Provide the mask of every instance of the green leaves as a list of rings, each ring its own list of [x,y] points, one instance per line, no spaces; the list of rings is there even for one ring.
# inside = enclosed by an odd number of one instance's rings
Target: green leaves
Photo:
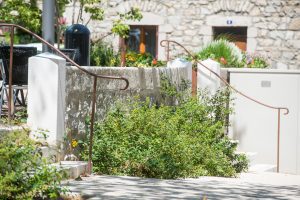
[[[120,66],[120,56],[118,53],[114,52],[114,50],[111,44],[106,43],[100,40],[100,41],[97,42],[92,44],[91,53],[91,65],[94,66]]]
[[[119,13],[119,19],[113,21],[112,33],[113,33],[121,37],[121,38],[125,38],[128,37],[129,32],[130,28],[128,24],[126,24],[126,20],[131,20],[136,21],[134,20],[140,21],[142,18],[143,17],[142,14],[138,8],[132,8],[126,13]]]
[[[214,60],[218,62],[224,67],[235,67],[239,68],[243,67],[254,68],[264,68],[268,67],[268,64],[265,58],[256,54],[249,54],[245,52],[242,52],[234,43],[227,40],[228,39],[221,38],[219,39],[214,41],[205,46],[203,49],[196,54],[196,58],[202,60],[208,59],[209,58]]]
[[[41,12],[37,6],[37,2],[34,0],[29,1],[19,0],[6,0],[1,3],[0,10],[0,19],[8,23],[13,23],[18,24],[25,27],[32,31],[39,33],[40,33],[41,29]]]
[[[113,26],[111,30],[112,32],[113,33],[121,37],[121,38],[125,38],[128,37],[129,32],[130,28],[130,26],[123,21],[124,20],[118,19],[113,21]]]
[[[91,19],[93,20],[97,20],[102,21],[104,18],[104,10],[100,8],[94,7],[85,7],[85,12],[90,13],[91,15]]]
[[[138,8],[131,8],[129,12],[128,10],[128,12],[123,14],[119,14],[120,19],[125,20],[136,20],[140,21],[143,17],[142,14]]]
[[[236,145],[224,134],[225,119],[229,111],[227,109],[228,98],[222,96],[228,94],[220,92],[218,95],[212,97],[208,96],[202,97],[200,103],[197,99],[191,98],[181,100],[178,106],[168,106],[160,105],[159,107],[148,99],[145,101],[133,101],[129,103],[119,105],[109,113],[104,121],[97,124],[95,131],[94,149],[93,156],[93,164],[95,172],[102,174],[125,175],[159,178],[175,178],[196,177],[205,175],[218,176],[234,176],[247,168],[247,160],[242,156],[235,154]],[[219,107],[218,109],[212,107],[214,106]],[[212,102],[208,105],[207,106],[207,102]]]
[[[65,189],[61,187],[60,183],[63,177],[63,174],[53,167],[50,167],[42,158],[38,149],[38,145],[34,143],[34,141],[30,140],[27,134],[23,132],[14,132],[0,137],[0,199],[23,199],[46,198],[57,199],[60,193],[64,193]]]

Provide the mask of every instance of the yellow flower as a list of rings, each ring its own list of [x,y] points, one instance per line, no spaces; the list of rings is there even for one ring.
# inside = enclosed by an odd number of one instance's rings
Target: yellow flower
[[[74,139],[72,139],[71,144],[71,145],[74,149],[78,144],[78,142]]]
[[[135,61],[135,60],[134,56],[130,55],[128,55],[127,58],[129,61]]]

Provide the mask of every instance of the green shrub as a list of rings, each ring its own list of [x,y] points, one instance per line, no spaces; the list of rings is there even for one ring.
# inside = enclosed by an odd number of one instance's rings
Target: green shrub
[[[60,182],[62,180],[63,176],[57,169],[48,165],[42,158],[38,150],[38,145],[33,142],[30,138],[29,140],[27,133],[23,132],[15,132],[0,136],[0,199],[28,199],[45,198],[56,199],[61,193],[65,192],[65,189],[61,187]]]
[[[151,54],[147,53],[142,53],[144,54],[133,52],[134,51],[130,51],[126,53],[126,66],[131,67],[157,67],[166,66],[166,63],[162,61],[156,60]]]
[[[222,37],[220,37],[216,40],[212,42],[207,45],[200,51],[196,54],[196,58],[200,60],[204,60],[209,58],[214,60],[218,62],[224,67],[235,67],[239,68],[243,67],[252,68],[264,68],[268,67],[268,64],[265,58],[256,54],[252,55],[241,51],[234,43],[229,41],[230,39],[230,35],[226,36],[222,35]]]
[[[112,45],[111,45],[100,40],[100,41],[97,42],[92,44],[91,53],[91,65],[94,66],[120,66],[120,57],[118,53],[114,52]]]
[[[197,99],[191,98],[185,99],[176,106],[155,105],[148,100],[144,102],[140,101],[134,101],[126,105],[119,105],[109,113],[103,122],[97,124],[95,131],[95,136],[93,148],[93,161],[94,171],[99,174],[126,175],[156,178],[173,178],[196,177],[205,175],[212,176],[234,176],[247,168],[247,161],[244,155],[239,155],[235,154],[236,146],[224,133],[225,123],[229,110],[227,109],[228,97],[223,97],[224,93],[221,92],[212,97],[207,96],[199,102]]]
[[[198,53],[197,54],[197,58],[201,60],[204,60],[210,58],[222,64],[223,66],[228,67],[243,67],[242,61],[243,57],[243,55],[241,51],[234,43],[230,42],[225,39],[220,39],[212,42],[207,45]]]
[[[91,65],[94,66],[120,66],[121,62],[121,60],[120,53],[115,52],[111,44],[106,43],[100,40],[92,44],[91,57]],[[155,59],[151,54],[147,53],[142,54],[131,51],[126,52],[126,66],[131,67],[155,67],[166,66],[166,63],[162,61],[158,60]]]
[[[251,68],[265,68],[269,66],[268,62],[265,60],[267,59],[262,56],[255,54],[244,54],[244,58],[243,60],[246,66],[246,67]]]

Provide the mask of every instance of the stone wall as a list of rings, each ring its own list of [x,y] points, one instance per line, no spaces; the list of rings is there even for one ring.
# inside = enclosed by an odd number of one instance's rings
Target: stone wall
[[[269,58],[270,63],[273,68],[290,69],[299,69],[300,54],[298,55],[300,48],[300,0],[108,0],[101,4],[105,9],[106,15],[104,22],[90,22],[89,27],[93,33],[94,38],[100,37],[104,35],[109,31],[118,12],[123,12],[127,11],[132,7],[136,7],[140,8],[144,15],[144,19],[140,22],[128,22],[129,24],[152,25],[157,25],[159,28],[159,35],[158,40],[169,39],[175,40],[181,43],[192,51],[197,51],[205,44],[212,40],[212,27],[225,26],[248,26],[247,41],[247,50],[251,53],[255,52],[263,55]],[[112,41],[117,49],[119,39],[113,36],[107,39]],[[159,58],[165,59],[165,48],[159,48]],[[67,9],[66,17],[72,17],[72,7]],[[175,51],[176,54],[182,51]]]
[[[138,95],[143,98],[148,97],[155,102],[161,102],[161,97],[160,86],[162,74],[170,79],[175,85],[179,85],[183,79],[191,83],[191,66],[186,67],[179,67],[143,68],[125,67],[127,68],[113,67],[87,67],[88,70],[94,73],[103,75],[120,76],[126,77],[129,81],[129,88],[126,90],[118,90],[126,85],[124,81],[116,80],[98,79],[97,86],[96,109],[96,120],[101,120],[110,108],[118,101],[123,101]],[[91,102],[93,83],[93,78],[78,69],[74,67],[67,67],[66,72],[66,84],[65,88],[66,94],[65,102],[66,106],[65,123],[67,128],[77,132],[84,130],[85,126],[84,122],[86,117],[90,117],[91,107]]]

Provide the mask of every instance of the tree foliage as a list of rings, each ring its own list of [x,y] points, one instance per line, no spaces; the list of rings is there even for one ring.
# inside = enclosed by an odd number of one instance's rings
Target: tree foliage
[[[33,31],[39,33],[41,32],[41,11],[37,6],[37,0],[5,0],[0,3],[0,20],[8,23],[12,23],[20,25]]]
[[[5,22],[10,23],[14,23],[25,27],[39,34],[41,33],[42,11],[38,8],[37,4],[37,0],[5,0],[0,3],[0,19]],[[56,16],[57,20],[62,16],[64,12],[67,5],[72,3],[74,8],[73,9],[73,18],[72,23],[79,23],[83,24],[85,22],[86,26],[91,20],[102,21],[104,18],[105,11],[103,7],[101,7],[101,0],[55,0],[56,6]],[[140,20],[142,17],[142,15],[138,8],[132,8],[126,13],[119,13],[117,19],[113,23],[113,27],[111,32],[120,36],[124,38],[129,32],[129,26],[124,22],[127,20]],[[82,18],[84,13],[89,14],[90,18],[87,20]],[[75,21],[75,12],[78,12],[77,19]],[[79,4],[79,10],[74,9]]]
[[[62,194],[66,192],[66,188],[61,186],[61,182],[64,177],[64,173],[52,166],[48,164],[44,158],[43,159],[39,150],[40,145],[29,138],[28,133],[21,131],[5,134],[0,134],[0,199],[6,200],[21,199],[27,200],[32,199],[57,199]]]

